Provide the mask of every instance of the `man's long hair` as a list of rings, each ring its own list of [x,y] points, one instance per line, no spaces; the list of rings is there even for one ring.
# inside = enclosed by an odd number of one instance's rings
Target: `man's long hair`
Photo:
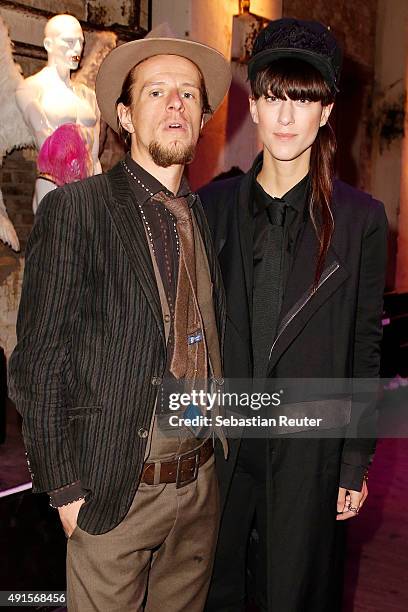
[[[331,207],[334,171],[334,161],[336,150],[336,139],[330,124],[326,123],[319,131],[311,149],[310,170],[310,181],[311,186],[309,211],[319,244],[314,282],[315,290],[323,270],[325,260],[334,230],[334,222]],[[287,97],[293,100],[307,99],[311,101],[320,101],[324,107],[334,101],[334,95],[318,70],[308,63],[298,59],[289,58],[274,61],[265,68],[257,73],[251,84],[252,96],[255,100],[272,95],[283,100]]]

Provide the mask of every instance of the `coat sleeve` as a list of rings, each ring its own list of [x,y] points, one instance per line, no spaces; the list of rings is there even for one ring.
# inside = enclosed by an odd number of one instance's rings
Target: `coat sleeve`
[[[86,243],[81,234],[69,193],[63,188],[52,191],[43,199],[37,212],[35,223],[27,244],[23,285],[17,323],[17,344],[9,362],[9,393],[23,419],[23,435],[34,492],[50,491],[78,480],[78,474],[74,464],[68,431],[67,402],[65,376],[69,356],[71,330],[77,316],[81,293],[84,289],[85,276],[84,269]]]
[[[353,379],[375,379],[379,377],[380,363],[380,347],[382,335],[381,319],[383,307],[383,296],[385,281],[387,254],[387,236],[388,226],[383,204],[377,201],[372,201],[363,238],[360,266],[353,362]],[[343,449],[340,479],[340,486],[357,491],[361,490],[364,474],[373,457],[376,443],[374,435],[377,416],[376,403],[376,392],[368,390],[368,397],[358,392],[353,399],[352,420]],[[364,432],[365,436],[358,437],[359,432]]]

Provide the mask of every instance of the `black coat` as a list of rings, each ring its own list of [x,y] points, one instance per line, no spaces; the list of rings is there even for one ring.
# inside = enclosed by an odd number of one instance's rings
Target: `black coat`
[[[308,210],[304,218],[292,268],[288,279],[277,332],[269,363],[268,376],[272,378],[370,378],[379,376],[381,321],[386,260],[387,223],[383,204],[340,181],[335,181],[332,205],[335,229],[318,290],[311,294],[315,270],[317,240]],[[333,581],[338,568],[335,561],[339,524],[335,519],[338,484],[359,491],[364,473],[374,450],[373,439],[328,439],[320,440],[282,438],[269,443],[268,460],[268,580],[271,609],[290,611],[310,610],[333,610],[337,607],[329,601],[334,596]],[[226,378],[252,378],[251,316],[253,261],[250,208],[251,171],[243,176],[209,184],[199,192],[207,216],[219,259],[227,298],[227,320],[224,351],[224,369]],[[228,461],[223,461],[220,453],[217,462],[222,501],[226,500],[240,440],[230,443],[231,451]],[[357,406],[345,400],[335,415],[333,427],[344,426]],[[373,417],[373,406],[365,406],[368,420]]]
[[[41,202],[27,247],[24,279],[17,328],[18,342],[9,363],[10,394],[23,418],[23,432],[34,492],[49,491],[78,480],[89,494],[78,516],[78,525],[88,533],[99,534],[113,529],[126,515],[136,491],[143,463],[148,432],[157,394],[165,366],[166,348],[161,306],[144,225],[122,164],[118,164],[109,172],[53,191]],[[225,296],[208,226],[198,198],[192,208],[204,241],[214,288],[214,303],[218,330],[221,340],[225,324]]]

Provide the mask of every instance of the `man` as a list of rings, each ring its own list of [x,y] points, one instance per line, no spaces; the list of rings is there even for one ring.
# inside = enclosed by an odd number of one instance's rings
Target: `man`
[[[211,431],[198,432],[181,426],[169,432],[169,403],[160,386],[178,385],[189,391],[221,377],[220,352],[225,312],[221,281],[202,207],[183,177],[184,165],[192,160],[202,124],[222,101],[231,80],[229,64],[221,54],[206,45],[159,35],[131,42],[114,49],[101,65],[95,88],[103,119],[130,142],[130,154],[109,172],[56,190],[43,199],[27,248],[26,266],[18,324],[18,343],[10,362],[10,390],[23,417],[24,438],[35,492],[50,492],[68,539],[67,562],[68,607],[70,611],[197,610],[203,609],[210,576],[218,525],[218,498]]]
[[[320,426],[319,437],[300,423],[276,432],[282,436],[256,438],[246,429],[240,441],[231,441],[228,461],[217,462],[224,506],[213,578],[206,609],[216,612],[244,610],[248,542],[255,516],[259,542],[251,569],[252,589],[259,609],[283,612],[324,612],[341,609],[341,522],[356,516],[367,497],[366,470],[374,449],[373,439],[354,436],[351,430],[356,424],[369,432],[376,417],[372,402],[351,402],[348,378],[377,378],[379,369],[382,301],[385,272],[387,224],[383,204],[333,178],[334,136],[328,123],[338,86],[342,53],[330,31],[316,22],[283,19],[271,22],[257,37],[248,69],[251,88],[250,111],[264,149],[245,176],[211,184],[200,192],[215,242],[227,295],[227,321],[224,358],[225,379],[255,379],[258,385],[282,391],[280,409],[266,408],[266,416],[313,417]],[[328,389],[344,380],[345,389],[328,397],[320,384],[309,389],[303,380],[328,379]]]
[[[48,19],[44,33],[44,46],[47,52],[47,65],[38,72],[24,80],[16,91],[16,101],[32,134],[39,153],[37,163],[39,174],[36,181],[33,199],[33,209],[35,213],[42,198],[50,191],[63,184],[102,172],[99,157],[99,139],[100,119],[94,91],[85,85],[71,81],[71,72],[78,69],[84,43],[84,35],[79,21],[71,15],[61,14]],[[70,140],[70,148],[66,145]]]

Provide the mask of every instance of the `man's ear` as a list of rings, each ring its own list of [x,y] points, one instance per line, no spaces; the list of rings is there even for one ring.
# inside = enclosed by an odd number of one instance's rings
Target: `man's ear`
[[[130,133],[134,133],[135,131],[132,120],[131,115],[131,111],[130,107],[126,107],[123,103],[119,103],[117,107],[117,112],[120,123],[124,129]]]
[[[320,123],[320,127],[322,127],[326,124],[328,120],[334,105],[334,103],[332,103],[322,107],[322,111]]]
[[[43,41],[43,45],[46,51],[49,52],[52,50],[52,39],[48,37],[45,37]]]
[[[258,124],[259,122],[258,110],[257,105],[257,100],[255,100],[251,95],[249,98],[249,108],[252,119],[255,124]]]

